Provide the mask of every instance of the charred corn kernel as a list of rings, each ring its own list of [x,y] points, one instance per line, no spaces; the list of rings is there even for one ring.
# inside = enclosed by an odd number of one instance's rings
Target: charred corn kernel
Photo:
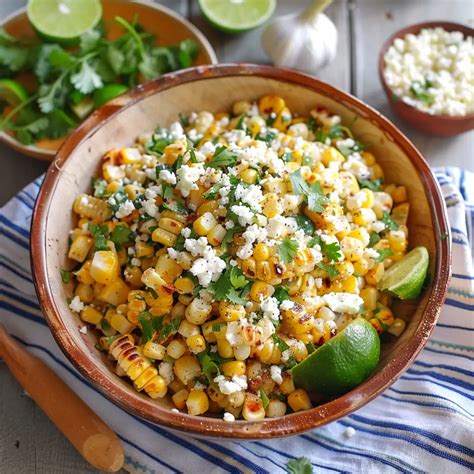
[[[270,400],[265,410],[266,414],[267,417],[274,418],[281,417],[285,415],[286,413],[287,407],[285,403],[279,400]]]
[[[373,286],[366,286],[361,290],[360,291],[360,296],[364,301],[364,306],[365,310],[370,311],[376,310],[375,309],[377,304],[378,294],[378,290]]]
[[[395,190],[391,192],[391,196],[392,196],[394,202],[398,204],[407,201],[407,191],[405,186],[397,186]]]
[[[209,385],[207,389],[207,393],[209,398],[214,402],[220,403],[224,404],[226,400],[226,396],[220,392],[220,391],[217,386]]]
[[[275,178],[263,184],[263,187],[267,194],[268,193],[275,193],[280,196],[284,195],[288,192],[288,188],[286,182],[281,178]]]
[[[189,395],[189,391],[187,389],[183,388],[177,392],[172,396],[172,400],[176,407],[176,408],[180,409],[184,409],[186,405],[186,401]]]
[[[247,258],[241,262],[241,266],[242,272],[246,275],[251,277],[255,277],[257,271],[256,266],[256,262],[254,258]]]
[[[249,293],[252,300],[256,302],[260,302],[262,298],[266,298],[272,296],[275,290],[273,286],[267,283],[260,281],[255,281],[252,285]]]
[[[285,101],[281,97],[273,95],[269,95],[267,96],[263,96],[259,101],[258,107],[260,112],[265,115],[277,114],[286,106]]]
[[[173,366],[174,373],[183,384],[186,385],[197,377],[201,374],[201,367],[198,361],[194,355],[189,354],[185,354],[176,361]]]
[[[406,326],[406,322],[403,320],[399,318],[395,318],[394,322],[393,323],[386,331],[395,336],[399,337],[404,330]]]
[[[166,230],[159,227],[153,231],[152,236],[152,240],[155,242],[161,243],[163,245],[167,247],[172,247],[175,243],[177,239],[176,235]]]
[[[167,283],[156,270],[152,268],[147,268],[143,273],[141,279],[142,283],[147,287],[152,289],[156,292],[158,292],[160,288],[166,286]]]
[[[281,214],[283,211],[282,205],[278,196],[276,193],[266,193],[261,203],[262,205],[262,213],[268,218],[274,218],[277,214]]]
[[[269,364],[274,363],[278,364],[281,358],[281,353],[272,338],[268,338],[265,342],[261,348],[256,351],[256,355],[259,360],[264,363]]]
[[[383,192],[374,192],[374,202],[373,209],[376,215],[377,219],[381,219],[384,212],[389,212],[392,208],[393,204],[393,200],[389,193]]]
[[[325,306],[323,306],[318,310],[317,314],[317,318],[320,318],[325,320],[326,321],[333,321],[337,318],[335,314],[332,310]]]
[[[235,116],[244,115],[250,110],[251,106],[251,104],[247,101],[238,101],[234,103],[232,107],[232,111]]]
[[[160,218],[160,219],[158,224],[160,228],[174,235],[179,235],[181,231],[184,227],[184,224],[174,219],[164,217]]]
[[[200,390],[194,390],[193,388],[190,392],[186,400],[186,406],[189,414],[194,415],[199,415],[203,414],[207,412],[209,408],[209,400],[207,395],[204,391]]]
[[[213,213],[217,210],[218,206],[218,202],[215,200],[211,200],[213,201],[207,201],[200,205],[197,210],[196,212],[198,216],[201,216],[209,212]]]
[[[229,406],[233,408],[237,408],[242,407],[242,406],[245,402],[246,396],[244,391],[239,391],[233,393],[228,396],[228,402]]]
[[[236,376],[245,375],[246,371],[246,366],[245,362],[241,361],[231,361],[221,364],[221,368],[222,372],[225,376],[230,377]]]
[[[160,344],[151,341],[147,341],[143,347],[143,355],[148,358],[158,360],[162,360],[166,354],[166,347]]]
[[[242,414],[243,418],[248,421],[255,421],[263,419],[265,416],[265,410],[262,403],[261,399],[251,394],[247,394],[245,401],[243,405]]]
[[[395,252],[402,253],[406,251],[407,245],[407,240],[405,235],[403,231],[399,230],[390,230],[388,233],[387,238],[390,244],[391,249]]]
[[[364,247],[363,243],[359,239],[352,237],[344,237],[340,243],[341,250],[347,260],[354,262],[362,258],[364,251]]]
[[[222,224],[216,224],[207,235],[207,238],[210,244],[214,246],[217,246],[221,244],[227,232],[227,231],[224,226],[220,225]]]
[[[205,236],[211,231],[213,227],[217,225],[218,223],[213,214],[209,212],[208,211],[193,222],[193,228],[195,232],[201,236]]]
[[[145,242],[140,241],[136,243],[135,248],[135,257],[140,258],[145,257],[149,257],[153,255],[154,255],[154,250],[153,246],[145,243]]]
[[[330,162],[334,162],[341,163],[345,161],[345,160],[344,156],[335,148],[334,147],[330,147],[325,149],[322,155],[321,160],[323,164],[327,167],[329,167]]]
[[[251,352],[251,348],[249,345],[243,344],[232,348],[234,349],[233,350],[233,354],[236,360],[241,361],[247,360],[250,356]]]
[[[363,151],[362,154],[361,153],[363,159],[364,159],[367,166],[373,166],[376,162],[374,155],[370,152],[366,151]]]
[[[384,273],[384,264],[382,263],[377,263],[373,268],[368,271],[364,278],[365,278],[366,283],[370,285],[376,286],[377,284],[381,279]]]
[[[115,329],[115,330],[121,334],[126,334],[131,332],[136,327],[125,318],[122,314],[116,313],[111,317],[109,324]]]
[[[153,367],[149,367],[143,371],[134,381],[134,386],[137,391],[141,391],[144,387],[146,385],[151,382],[153,378],[157,375],[157,370]]]
[[[101,312],[100,312],[96,309],[90,306],[86,306],[80,313],[80,316],[82,320],[91,324],[96,325],[100,322],[103,316]]]
[[[231,358],[233,355],[233,349],[229,342],[225,339],[217,339],[217,349],[220,356],[224,358]]]
[[[155,270],[158,272],[165,282],[170,284],[173,283],[176,278],[181,275],[183,270],[181,266],[167,254],[161,254],[158,259],[155,266]]]
[[[384,173],[383,170],[380,165],[376,163],[372,168],[372,174],[374,179],[379,179],[384,177]]]
[[[126,283],[120,278],[117,278],[104,287],[100,293],[100,299],[114,306],[117,306],[127,301],[127,296],[130,289]]]
[[[144,192],[144,191],[143,187],[129,184],[124,187],[124,190],[130,200],[134,201],[138,196]]]
[[[374,313],[375,317],[380,321],[385,329],[386,329],[391,326],[394,322],[394,318],[393,314],[390,309],[382,305],[379,305],[379,306]]]
[[[79,283],[76,287],[74,293],[74,295],[79,297],[80,300],[84,303],[88,304],[92,302],[94,298],[94,291],[92,286],[90,285],[86,285],[82,283]]]
[[[137,148],[128,147],[120,149],[120,153],[121,157],[124,164],[140,164],[142,160],[142,158],[141,154]]]
[[[346,293],[357,294],[358,292],[358,282],[356,277],[352,275],[342,280],[342,291]]]
[[[380,335],[382,333],[384,329],[382,323],[376,318],[371,318],[370,320],[369,318],[369,322]]]
[[[374,204],[374,192],[371,190],[367,188],[363,188],[360,192],[364,197],[364,198],[361,204],[361,207],[366,208],[372,208]]]
[[[112,194],[119,190],[122,186],[122,184],[118,181],[112,181],[107,184],[106,189],[107,194]]]
[[[354,273],[358,276],[365,276],[367,273],[369,269],[369,264],[367,259],[362,258],[353,263]]]
[[[180,324],[179,328],[178,329],[178,333],[185,338],[189,338],[191,336],[199,335],[201,331],[199,326],[191,323],[185,319],[183,319]]]
[[[253,253],[253,257],[258,261],[265,261],[269,259],[270,255],[270,251],[268,245],[267,245],[263,243],[258,243],[255,247]]]
[[[339,273],[340,274],[338,274],[340,278],[346,278],[354,274],[355,270],[355,265],[357,262],[352,263],[352,262],[345,260],[347,261],[339,262],[335,264],[334,264]]]
[[[166,395],[167,391],[167,387],[165,379],[159,375],[154,376],[144,387],[146,393],[153,399],[162,398]]]
[[[242,181],[248,184],[253,184],[257,181],[258,174],[257,170],[250,168],[247,169],[241,172],[239,176]]]
[[[79,235],[72,243],[69,250],[68,254],[68,258],[79,262],[83,262],[87,257],[92,247],[93,243],[93,239],[84,235]]]
[[[111,211],[107,203],[107,202],[93,196],[88,195],[84,194],[80,194],[75,200],[73,205],[73,209],[80,217],[89,219],[93,221],[99,222],[103,222],[107,220],[111,217]]]
[[[196,354],[203,352],[206,348],[206,342],[203,336],[201,335],[193,335],[186,338],[186,343],[187,347],[191,353]]]
[[[181,381],[176,378],[172,378],[174,379],[170,382],[169,381],[168,388],[174,393],[176,393],[184,388],[185,388],[185,386]]]
[[[207,303],[207,302],[200,298],[194,298],[186,309],[185,314],[186,319],[191,323],[198,325],[203,324],[208,318],[211,312],[212,308],[211,304]]]
[[[184,295],[184,294],[178,296],[178,301],[184,305],[187,306],[192,303],[193,297],[192,295]]]
[[[135,381],[145,370],[151,367],[151,363],[145,358],[140,356],[139,358],[135,360],[135,362],[130,365],[127,370],[127,374],[131,380]]]
[[[128,305],[128,310],[134,310],[140,312],[145,311],[146,307],[145,297],[147,292],[140,290],[134,290],[129,292],[127,297]]]
[[[237,321],[245,317],[245,309],[243,306],[229,303],[228,301],[222,300],[219,304],[219,314],[223,321]]]
[[[289,394],[287,399],[288,403],[292,410],[296,412],[298,411],[310,409],[312,406],[311,401],[307,393],[304,389],[297,389]]]
[[[392,296],[387,293],[383,293],[379,295],[379,302],[383,305],[388,307],[391,305],[392,301]]]
[[[179,294],[192,294],[194,287],[194,283],[192,279],[187,277],[183,277],[175,280],[174,285]]]
[[[168,345],[166,351],[167,349],[167,354],[175,359],[179,359],[180,357],[184,355],[187,350],[187,348],[186,344],[183,340],[179,339],[173,339]]]
[[[91,277],[97,282],[103,284],[108,284],[118,277],[119,271],[120,269],[116,252],[105,250],[103,251],[96,251],[93,256],[90,268]]]

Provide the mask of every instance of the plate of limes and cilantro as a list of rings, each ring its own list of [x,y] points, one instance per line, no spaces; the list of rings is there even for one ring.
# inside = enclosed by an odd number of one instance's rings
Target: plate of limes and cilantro
[[[214,51],[203,35],[191,24],[167,8],[156,4],[144,4],[111,0],[29,0],[27,7],[8,18],[0,28],[0,140],[28,155],[44,159],[52,159],[62,140],[95,109],[139,84],[166,73],[195,65],[212,64],[217,62]]]
[[[378,365],[380,357],[380,339],[378,333],[364,317],[358,317],[348,324],[342,331],[319,347],[301,362],[293,367],[292,374],[295,386],[328,397],[341,395],[356,387],[369,378],[375,371]],[[386,270],[383,277],[379,283],[379,289],[403,300],[416,298],[420,295],[427,275],[429,264],[429,255],[426,247],[416,247]]]

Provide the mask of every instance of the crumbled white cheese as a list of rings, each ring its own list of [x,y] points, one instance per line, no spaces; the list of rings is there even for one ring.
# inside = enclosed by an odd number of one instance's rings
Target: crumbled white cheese
[[[348,313],[353,314],[358,313],[361,307],[364,303],[363,299],[358,295],[350,293],[343,293],[333,292],[325,295],[322,298],[325,304],[327,304],[331,310],[337,313]]]
[[[78,312],[78,313],[84,309],[84,305],[82,301],[80,300],[79,296],[74,296],[69,304],[70,309],[73,311]]]
[[[133,202],[129,200],[124,201],[126,202],[120,204],[118,209],[115,214],[115,217],[119,219],[126,217],[132,213],[135,209]]]
[[[238,216],[238,220],[240,225],[245,226],[249,225],[253,222],[254,214],[247,206],[239,205],[234,205],[231,207],[231,211]]]
[[[159,209],[157,205],[156,204],[155,199],[151,198],[146,200],[142,201],[142,209],[151,217],[157,217]]]
[[[284,300],[280,305],[280,310],[284,310],[284,311],[292,309],[295,305],[295,304],[293,301],[289,300]]]
[[[225,395],[230,395],[239,391],[247,389],[248,385],[247,384],[247,379],[245,375],[237,376],[233,375],[232,380],[228,380],[222,375],[218,375],[213,381],[218,384],[220,391]]]
[[[181,230],[181,235],[186,239],[190,237],[191,233],[191,229],[187,227],[186,227]]]
[[[217,280],[226,267],[226,262],[217,256],[215,250],[209,246],[207,246],[203,253],[202,258],[199,258],[194,261],[192,266],[189,271],[198,278],[200,285],[207,287],[212,282],[217,281]]]
[[[279,385],[283,383],[283,379],[281,373],[281,369],[280,367],[276,365],[272,365],[270,368],[270,372],[272,380]]]
[[[244,260],[252,256],[253,252],[253,248],[252,244],[247,243],[237,249],[236,255],[241,259]]]
[[[273,297],[261,297],[260,304],[260,308],[263,313],[263,316],[271,320],[278,320],[280,317],[279,303],[277,299]]]
[[[159,179],[169,184],[175,185],[177,181],[176,176],[176,175],[168,170],[164,169],[165,170],[160,170],[159,175]]]
[[[186,239],[184,243],[185,249],[190,252],[194,257],[203,255],[207,247],[208,249],[208,242],[207,237],[203,236],[196,239]]]
[[[244,186],[240,184],[236,188],[235,193],[235,197],[243,203],[248,205],[257,211],[261,211],[261,207],[260,203],[263,198],[262,188],[258,185]]]
[[[173,366],[171,363],[165,362],[161,362],[159,365],[159,375],[161,375],[165,380],[167,385],[169,385],[174,379]]]
[[[190,191],[199,189],[196,183],[201,176],[205,174],[205,170],[202,163],[195,163],[189,166],[187,165],[182,165],[176,172],[178,178],[177,183],[176,189],[181,193],[183,197],[189,197]]]
[[[235,421],[235,417],[232,413],[226,412],[225,412],[223,416],[223,420],[226,422],[230,422],[230,423]]]

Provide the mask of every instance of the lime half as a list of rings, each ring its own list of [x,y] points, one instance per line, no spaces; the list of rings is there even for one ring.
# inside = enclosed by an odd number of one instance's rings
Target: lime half
[[[96,90],[94,93],[94,104],[95,108],[98,108],[114,98],[124,93],[128,90],[127,86],[120,84],[108,84],[101,88]]]
[[[429,264],[429,253],[425,247],[416,247],[407,254],[400,260],[391,266],[385,273],[378,285],[381,290],[387,291],[403,300],[416,298],[421,292],[426,276]]]
[[[24,86],[18,82],[14,80],[8,79],[0,79],[0,102],[5,102],[10,105],[14,107],[28,99],[28,93]]]
[[[218,29],[230,33],[236,33],[243,32],[258,27],[271,17],[276,7],[276,0],[199,0],[200,7],[204,15],[210,23]]]
[[[82,34],[96,26],[102,15],[102,6],[100,0],[29,0],[27,8],[27,14],[30,21],[38,33],[46,39],[65,44],[74,44]]]
[[[295,386],[311,391],[330,396],[343,394],[360,384],[372,374],[378,365],[380,354],[380,340],[376,331],[368,321],[362,318],[357,318],[345,327],[341,332],[317,349],[302,362],[293,367],[292,375]]]

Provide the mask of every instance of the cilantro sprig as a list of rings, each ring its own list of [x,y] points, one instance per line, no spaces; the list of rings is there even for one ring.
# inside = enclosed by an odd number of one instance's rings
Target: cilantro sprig
[[[286,238],[278,245],[278,249],[277,249],[280,261],[286,264],[290,263],[296,255],[298,251],[299,245],[298,241],[292,239]]]
[[[315,182],[310,185],[305,181],[301,174],[301,170],[299,169],[290,174],[290,180],[293,192],[298,195],[303,194],[308,205],[309,210],[311,211],[320,213],[324,211],[324,205],[328,203],[328,199],[323,193],[319,182]]]
[[[224,146],[219,146],[215,151],[210,161],[205,164],[205,168],[220,168],[234,165],[236,162],[238,157],[237,153],[230,150]]]

